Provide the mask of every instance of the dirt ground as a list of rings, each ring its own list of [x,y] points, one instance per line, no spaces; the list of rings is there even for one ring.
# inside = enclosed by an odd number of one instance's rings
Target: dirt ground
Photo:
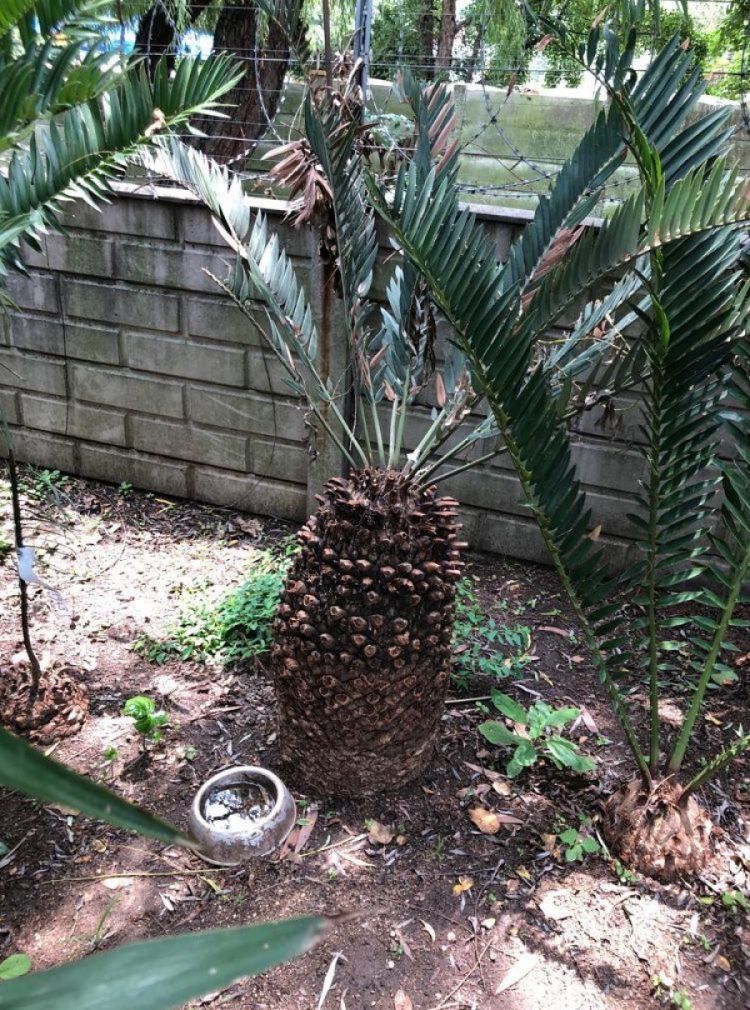
[[[667,886],[627,874],[603,851],[569,864],[557,834],[589,817],[596,839],[599,804],[629,772],[627,755],[554,578],[548,569],[478,556],[471,567],[482,601],[499,625],[529,627],[531,638],[521,679],[503,681],[502,688],[527,704],[536,697],[585,708],[573,735],[597,762],[596,774],[575,778],[540,765],[508,781],[502,758],[477,732],[490,683],[484,677],[448,701],[435,760],[424,780],[391,795],[340,804],[325,795],[297,796],[301,817],[314,829],[298,855],[233,869],[210,868],[197,857],[1,791],[0,839],[9,850],[0,859],[0,957],[25,951],[38,970],[140,937],[310,913],[361,913],[302,959],[189,1004],[243,1010],[315,1010],[332,960],[337,960],[323,1010],[443,1010],[462,1007],[480,1010],[640,1010],[661,1005],[710,1010],[736,1010],[750,1006],[750,931],[745,911],[730,895],[750,890],[750,783],[747,762],[737,762],[703,797],[717,825],[714,858],[701,880]],[[88,689],[91,709],[82,730],[53,746],[54,756],[183,827],[192,796],[204,778],[227,765],[252,762],[278,770],[272,689],[261,660],[233,669],[171,659],[161,666],[148,663],[132,646],[144,634],[159,639],[191,593],[216,593],[240,583],[255,549],[292,533],[283,523],[72,479],[58,480],[27,470],[27,541],[39,548],[40,574],[64,596],[62,609],[43,591],[32,592],[33,636],[46,669],[71,671]],[[729,739],[748,712],[747,639],[733,655],[740,683],[711,694],[700,732],[699,751]],[[0,678],[11,678],[21,645],[14,572],[8,550],[0,567]],[[166,739],[143,761],[131,720],[120,715],[124,700],[136,693],[149,693],[170,715]],[[476,804],[508,816],[497,834],[481,834],[467,814]],[[676,676],[664,722],[679,716],[685,678]],[[0,487],[0,544],[10,540],[7,486]],[[372,840],[373,820],[384,827],[385,844]],[[633,686],[635,705],[645,702],[642,684]]]

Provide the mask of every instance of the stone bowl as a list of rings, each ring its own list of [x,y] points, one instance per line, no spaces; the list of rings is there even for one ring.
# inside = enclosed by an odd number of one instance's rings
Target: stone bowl
[[[221,771],[205,782],[195,795],[189,814],[189,830],[199,845],[199,854],[210,863],[229,866],[240,864],[248,860],[269,855],[285,841],[296,821],[296,806],[293,798],[281,780],[271,771],[256,766],[239,766]]]

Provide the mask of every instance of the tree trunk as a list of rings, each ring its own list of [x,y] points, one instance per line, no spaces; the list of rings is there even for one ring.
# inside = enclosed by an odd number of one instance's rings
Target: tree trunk
[[[462,570],[461,554],[466,545],[457,542],[456,500],[438,497],[434,489],[419,489],[400,473],[367,469],[328,482],[319,509],[297,535],[301,546],[290,568],[275,621],[272,660],[279,715],[280,748],[292,780],[316,795],[358,795],[398,788],[423,772],[432,758],[449,679],[456,585]]]
[[[177,27],[175,18],[164,3],[157,0],[139,20],[133,52],[135,56],[144,56],[149,76],[152,80],[156,63],[165,55],[171,71],[174,65],[177,36]],[[198,16],[201,8],[199,4],[191,4],[187,10],[189,24]]]
[[[436,67],[448,69],[451,67],[453,50],[457,27],[456,14],[456,0],[443,0],[437,56]]]
[[[222,99],[228,107],[229,119],[203,117],[197,125],[208,136],[199,142],[201,149],[220,161],[236,160],[251,152],[255,141],[265,133],[277,110],[289,59],[289,45],[285,30],[280,21],[270,19],[263,48],[259,44],[258,8],[252,0],[236,0],[223,6],[218,18],[214,35],[214,53],[240,54],[244,67],[244,74],[234,89]]]
[[[434,17],[432,0],[423,0],[423,5],[419,17],[419,30],[421,59],[420,76],[428,80],[432,79],[434,72]]]
[[[246,71],[237,86],[223,98],[228,119],[203,116],[195,124],[206,136],[197,143],[201,149],[221,161],[234,161],[251,151],[255,141],[264,134],[277,110],[290,55],[286,25],[295,24],[295,34],[302,38],[303,27],[299,20],[299,2],[291,0],[277,4],[278,17],[269,21],[262,48],[259,43],[258,8],[254,0],[227,0],[219,13],[214,34],[213,52],[226,53],[240,60]],[[134,54],[145,56],[150,77],[159,59],[166,56],[171,68],[174,64],[177,40],[177,26],[164,2],[157,2],[140,18],[134,49]],[[188,7],[189,24],[197,17],[204,6],[196,2]]]

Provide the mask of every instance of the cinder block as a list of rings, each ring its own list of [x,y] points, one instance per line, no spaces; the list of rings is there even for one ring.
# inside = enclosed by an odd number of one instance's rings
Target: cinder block
[[[260,349],[247,350],[248,359],[247,364],[247,387],[260,392],[277,394],[285,396],[293,395],[286,380],[289,376],[283,365],[270,351],[264,354]]]
[[[225,297],[208,299],[189,296],[186,301],[187,332],[192,336],[257,346],[261,341],[257,327],[267,326],[264,313],[259,305],[256,316],[257,326],[250,320]]]
[[[70,368],[73,394],[76,399],[93,404],[102,404],[170,417],[183,417],[182,387],[176,383],[126,374],[121,371],[77,364],[72,364]]]
[[[40,357],[10,349],[0,349],[0,382],[6,385],[15,385],[20,389],[44,392],[62,396],[66,394],[65,365],[50,358]]]
[[[206,274],[206,269],[221,280],[226,276],[233,257],[228,248],[224,255],[208,250],[193,249],[189,247],[171,246],[121,241],[116,245],[116,277],[129,282],[167,288],[181,289],[186,291],[214,293],[220,291],[219,284]]]
[[[177,233],[176,228],[175,213],[180,211],[178,207],[167,202],[141,197],[118,196],[109,204],[105,204],[98,210],[81,201],[68,208],[61,217],[62,223],[71,228],[78,228],[104,232],[114,236],[125,234],[165,239],[175,238]]]
[[[27,427],[40,429],[80,439],[116,445],[126,445],[125,424],[125,415],[72,401],[61,399],[51,399],[23,394],[21,398],[23,423]]]
[[[255,438],[251,440],[252,460],[252,469],[255,474],[262,476],[276,478],[289,482],[305,484],[307,480],[309,457],[307,451],[304,447],[291,445],[280,441]]]
[[[130,435],[135,448],[168,457],[205,463],[243,472],[247,471],[247,438],[225,432],[206,430],[183,424],[175,424],[151,418],[133,416],[130,420]]]
[[[15,427],[12,431],[14,451],[18,460],[39,466],[71,473],[76,472],[75,445],[73,439],[65,439],[41,432]],[[4,440],[0,439],[0,456],[5,454]]]
[[[17,272],[11,272],[8,277],[7,284],[8,293],[19,308],[33,310],[57,315],[61,309],[58,294],[57,277],[52,274],[43,273],[35,270],[28,275],[24,275]]]
[[[83,232],[71,231],[67,235],[51,234],[47,237],[46,246],[48,268],[63,273],[70,273],[78,275],[110,278],[114,275],[112,244],[108,239],[100,235],[89,235]]]
[[[9,315],[11,344],[20,350],[41,352],[47,354],[62,356],[65,352],[65,332],[62,322],[48,317],[15,313]]]
[[[133,288],[125,288],[85,281],[68,280],[63,287],[63,301],[67,315],[87,319],[141,327],[168,332],[177,332],[179,328],[179,298],[165,292]]]
[[[177,216],[181,240],[187,245],[203,245],[214,246],[228,251],[227,243],[216,228],[209,212],[203,208],[186,206],[179,209]],[[283,219],[285,212],[281,210],[273,211],[264,208],[267,221],[269,236],[274,233],[278,234],[282,246],[291,256],[308,257],[311,246],[311,240],[308,227],[297,229]],[[252,213],[258,213],[253,208],[253,202],[251,197],[248,202]]]
[[[67,401],[61,398],[53,399],[37,396],[22,394],[21,400],[23,423],[26,427],[38,429],[62,435],[66,435],[68,407]]]
[[[304,417],[302,409],[291,403],[251,393],[238,393],[212,390],[205,387],[187,387],[187,410],[189,418],[202,423],[231,430],[270,435],[281,433],[288,441],[302,441],[304,437]]]
[[[90,326],[81,323],[65,322],[65,350],[69,358],[75,358],[107,364],[119,364],[120,356],[117,330],[101,325],[94,324]]]
[[[18,400],[19,395],[15,389],[0,388],[0,410],[6,421],[9,425],[20,423],[20,412]],[[0,435],[0,443],[3,439]]]
[[[166,338],[157,334],[125,333],[123,337],[124,359],[129,366],[138,370],[201,380],[222,385],[243,387],[245,382],[244,365],[244,351],[238,348],[215,346]]]
[[[124,450],[112,449],[83,444],[79,446],[80,462],[80,473],[85,476],[118,484],[125,480],[137,487],[179,497],[188,497],[188,464],[173,463],[161,458],[153,458]]]
[[[289,484],[261,479],[251,474],[242,477],[219,470],[196,466],[192,474],[191,496],[199,500],[264,515],[270,515],[299,522],[306,518],[306,490],[303,485]]]

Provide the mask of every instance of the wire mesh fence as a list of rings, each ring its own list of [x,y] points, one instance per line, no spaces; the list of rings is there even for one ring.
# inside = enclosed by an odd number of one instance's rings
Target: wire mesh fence
[[[463,15],[452,12],[453,35],[449,51],[443,44],[442,18],[435,15],[417,50],[408,32],[406,0],[382,0],[395,19],[395,32],[384,38],[376,20],[384,7],[376,8],[366,92],[366,114],[384,147],[401,145],[409,129],[391,84],[401,67],[408,66],[417,77],[449,81],[455,94],[461,151],[459,184],[468,200],[532,208],[539,193],[546,192],[600,106],[595,82],[577,76],[568,64],[535,49],[533,37],[520,38],[515,55],[502,52],[488,37],[486,20],[468,36]],[[221,119],[195,124],[210,136],[197,142],[260,188],[267,187],[268,151],[303,134],[302,111],[305,86],[325,74],[325,50],[318,21],[308,17],[304,65],[297,46],[269,32],[267,20],[252,1],[234,6],[235,22],[228,32],[220,5],[157,0],[150,9],[134,0],[121,0],[111,42],[126,54],[145,50],[155,55],[208,54],[218,48],[229,50],[245,71]],[[706,57],[701,68],[713,88],[738,94],[732,110],[735,157],[750,176],[750,119],[745,98],[748,49],[746,40],[730,64]],[[355,71],[355,41],[365,35],[363,24],[355,24],[354,7],[337,9],[331,75],[341,85]],[[626,164],[608,186],[604,201],[620,202],[633,184],[633,171]],[[355,5],[359,16],[373,17],[365,0]],[[703,7],[726,8],[722,0],[705,0]],[[638,59],[644,67],[650,56],[647,45]]]

